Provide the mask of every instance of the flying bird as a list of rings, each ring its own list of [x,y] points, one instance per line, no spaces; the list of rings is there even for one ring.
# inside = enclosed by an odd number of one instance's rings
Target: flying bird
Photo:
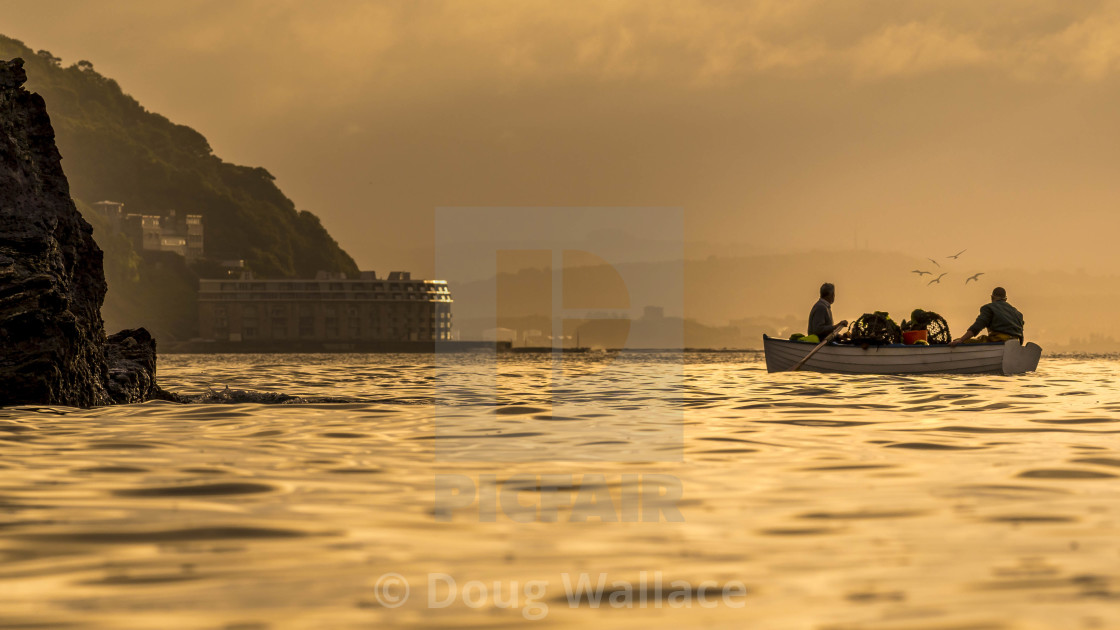
[[[927,282],[927,286],[931,285],[935,283],[939,283],[942,277],[943,277],[949,274],[947,273],[941,273],[938,277],[932,280],[928,283]]]
[[[965,282],[965,284],[967,284],[971,281],[978,281],[979,276],[984,275],[983,271],[967,278]]]
[[[912,273],[916,273],[917,274],[921,277],[923,275],[932,275],[931,272],[919,270],[912,270]]]
[[[935,260],[931,258],[928,258],[928,260],[929,260],[937,266],[940,267],[940,264]]]
[[[956,254],[955,255],[947,256],[947,258],[956,259],[958,259],[960,255],[964,253],[967,249],[966,250],[962,250]]]

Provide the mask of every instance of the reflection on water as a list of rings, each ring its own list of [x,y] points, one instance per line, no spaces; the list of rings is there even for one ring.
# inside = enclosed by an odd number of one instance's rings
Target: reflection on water
[[[567,381],[558,401],[551,397],[553,366],[549,357],[503,356],[495,372],[483,357],[355,356],[171,356],[161,359],[161,379],[169,389],[197,393],[223,386],[352,399],[346,403],[279,405],[176,405],[160,402],[104,409],[24,408],[0,410],[0,627],[213,628],[502,627],[526,624],[522,608],[495,602],[428,609],[429,573],[509,587],[545,580],[547,615],[537,625],[871,629],[1120,628],[1120,397],[1113,386],[1120,364],[1108,359],[1047,357],[1036,375],[907,377],[766,373],[761,357],[751,353],[684,356],[639,354],[620,358],[570,357],[588,378]],[[476,507],[435,505],[434,482],[440,474],[475,479],[480,497],[507,479],[533,516],[542,475],[571,479],[571,488],[623,499],[644,474],[679,478],[681,522],[573,522],[570,505],[554,507],[555,522],[517,522],[507,510],[487,522]],[[647,585],[643,610],[564,603],[563,575],[581,573],[637,582],[642,572],[691,585],[745,583],[744,607],[673,608],[667,596]],[[634,412],[658,406],[643,428],[657,434],[684,425],[677,456],[618,462],[580,456],[589,449],[628,450],[636,440]],[[398,572],[411,587],[411,599],[390,610],[376,596],[379,576]],[[436,411],[441,425],[458,439],[436,457]],[[570,453],[566,461],[532,462],[535,453]]]

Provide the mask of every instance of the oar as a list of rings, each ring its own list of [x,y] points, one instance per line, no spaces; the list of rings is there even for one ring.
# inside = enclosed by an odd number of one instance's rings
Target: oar
[[[797,371],[819,350],[826,344],[845,327],[845,324],[840,324],[835,327],[833,331],[829,334],[800,361],[789,371]]]

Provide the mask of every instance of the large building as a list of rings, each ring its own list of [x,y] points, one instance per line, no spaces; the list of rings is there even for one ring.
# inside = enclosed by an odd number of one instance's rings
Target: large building
[[[412,280],[408,272],[392,272],[388,278],[378,279],[373,272],[365,271],[358,280],[322,273],[315,279],[256,280],[247,275],[241,279],[200,279],[199,304],[199,333],[202,338],[222,342],[324,342],[329,343],[439,341],[451,339],[451,296],[445,280]]]

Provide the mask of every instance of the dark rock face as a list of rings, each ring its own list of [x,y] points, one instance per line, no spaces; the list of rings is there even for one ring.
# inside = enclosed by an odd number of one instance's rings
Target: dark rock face
[[[99,311],[107,289],[102,270],[102,253],[93,240],[91,226],[79,215],[71,199],[43,99],[21,88],[26,79],[21,60],[0,63],[0,263],[0,339],[5,350],[0,362],[4,385],[0,393],[0,405],[33,402],[87,406],[107,403],[103,324]]]
[[[92,229],[73,205],[43,98],[22,88],[26,78],[21,59],[0,62],[0,349],[0,406],[19,404],[54,404],[86,407],[111,403],[105,335],[100,310],[106,291],[101,251],[92,238]],[[130,379],[140,385],[140,398],[154,386],[154,341],[149,373]]]

